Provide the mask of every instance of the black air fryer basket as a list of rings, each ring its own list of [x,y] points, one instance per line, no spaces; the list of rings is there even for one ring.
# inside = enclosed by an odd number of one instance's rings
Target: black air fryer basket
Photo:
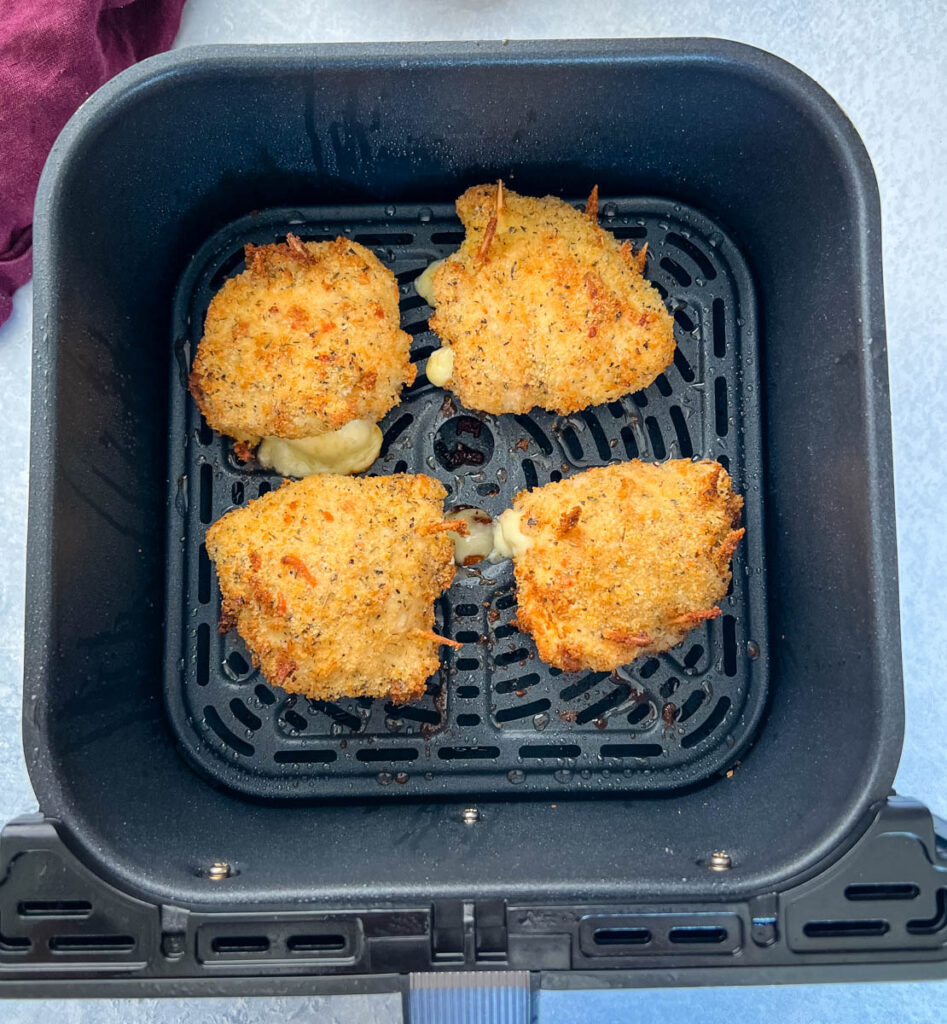
[[[51,154],[36,203],[34,371],[24,745],[43,816],[8,824],[0,842],[0,964],[9,994],[362,991],[446,984],[456,971],[528,971],[531,983],[562,987],[944,976],[947,959],[947,861],[930,812],[890,793],[902,739],[902,691],[878,199],[868,155],[838,106],[804,74],[766,53],[722,41],[668,41],[204,48],[149,59],[101,89],[69,123]],[[724,463],[745,499],[746,528],[722,614],[672,651],[610,674],[550,670],[511,622],[515,600],[510,564],[463,569],[437,609],[438,630],[458,640],[418,705],[363,700],[305,701],[266,684],[235,635],[218,635],[219,591],[203,542],[208,523],[274,486],[274,476],[235,460],[230,442],[211,432],[186,394],[186,377],[211,294],[242,266],[243,245],[281,239],[289,230],[313,240],[344,234],[370,246],[395,272],[419,377],[383,424],[385,443],[372,472],[427,472],[442,479],[453,503],[501,511],[519,490],[615,460],[705,456]],[[649,253],[646,271],[673,311],[678,349],[673,363],[647,390],[571,417],[477,415],[426,381],[424,363],[436,346],[414,278],[462,238],[452,201],[469,185],[501,178],[523,194],[556,193],[577,203],[598,183],[602,224]]]

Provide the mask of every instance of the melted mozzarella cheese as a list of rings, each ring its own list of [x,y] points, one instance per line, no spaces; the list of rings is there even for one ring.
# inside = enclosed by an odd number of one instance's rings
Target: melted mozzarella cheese
[[[438,387],[444,387],[450,379],[453,370],[454,354],[452,349],[442,347],[431,354],[428,360],[425,372],[429,382]]]
[[[456,563],[460,565],[476,563],[488,558],[493,550],[494,525],[489,515],[480,508],[467,508],[450,511],[451,520],[462,520],[468,525],[468,535],[462,536],[456,532],[452,533]]]
[[[446,259],[437,260],[432,263],[416,278],[414,283],[417,294],[429,305],[434,307],[435,303],[433,289],[433,275],[436,271],[447,260]]]
[[[257,451],[257,459],[264,467],[273,469],[284,477],[299,477],[323,473],[348,474],[364,471],[375,461],[380,451],[383,435],[378,426],[368,420],[355,420],[332,432],[308,438],[292,439],[265,436]]]
[[[493,549],[489,556],[489,560],[494,563],[510,558],[520,557],[534,542],[522,532],[521,514],[512,509],[507,509],[493,522]]]
[[[426,367],[426,375],[429,381],[437,387],[444,387],[450,379],[453,369],[454,353],[448,348],[443,347],[435,351],[429,358]],[[417,294],[431,307],[435,307],[435,298],[433,288],[433,276],[437,269],[445,263],[446,259],[433,261],[416,279],[414,283]]]

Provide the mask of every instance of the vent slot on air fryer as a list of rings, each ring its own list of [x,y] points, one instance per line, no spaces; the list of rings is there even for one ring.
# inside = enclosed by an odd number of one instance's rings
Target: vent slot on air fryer
[[[728,955],[739,951],[742,941],[742,928],[739,916],[732,913],[686,915],[655,912],[616,916],[586,917],[579,927],[579,948],[584,957],[618,959],[657,956],[696,957]]]
[[[857,920],[836,920],[810,921],[805,924],[803,930],[805,935],[810,938],[823,938],[827,939],[841,938],[879,936],[886,934],[890,927],[888,921],[881,919],[859,919]]]
[[[197,940],[198,957],[204,961],[248,961],[312,960],[350,961],[361,940],[361,926],[358,921],[315,921],[262,918],[255,922],[248,920],[242,926],[235,923],[230,925],[205,924],[198,929]]]
[[[668,936],[670,942],[676,944],[717,944],[727,940],[727,932],[724,928],[713,926],[693,926],[691,927],[677,927],[670,930]]]
[[[913,883],[863,883],[848,885],[844,891],[845,897],[851,901],[884,900],[904,900],[917,898],[920,891],[919,886]]]
[[[641,927],[639,928],[624,928],[596,929],[593,934],[595,945],[606,946],[647,944],[651,939],[651,933],[649,929]]]
[[[49,948],[53,953],[78,955],[98,953],[105,954],[126,953],[134,950],[136,944],[134,938],[129,935],[94,935],[77,934],[55,936],[49,939],[48,944]]]
[[[344,950],[347,944],[346,937],[340,934],[304,934],[291,936],[287,941],[287,947],[290,952],[315,954],[322,953],[338,953]]]
[[[213,939],[212,944],[212,951],[219,954],[257,954],[269,952],[270,942],[266,936],[223,936]]]
[[[92,911],[92,904],[86,900],[70,899],[35,899],[31,900],[23,900],[18,903],[18,913],[21,917],[34,918],[81,918],[88,917]]]

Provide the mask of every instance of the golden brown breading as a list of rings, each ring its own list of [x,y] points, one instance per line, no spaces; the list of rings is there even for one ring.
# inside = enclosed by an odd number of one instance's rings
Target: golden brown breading
[[[515,558],[519,627],[534,636],[541,659],[564,670],[610,671],[639,657],[670,649],[700,622],[720,615],[717,603],[725,596],[731,576],[730,559],[745,530],[739,527],[743,499],[733,492],[729,475],[717,462],[680,460],[651,465],[637,460],[590,470],[517,496],[513,505],[530,546]]]
[[[468,408],[494,413],[524,413],[536,405],[565,415],[648,386],[672,360],[675,346],[672,321],[656,289],[642,277],[643,253],[637,255],[596,222],[597,189],[590,198],[588,215],[559,199],[524,197],[498,186],[472,186],[457,200],[457,212],[467,231],[461,248],[432,273],[431,283],[436,311],[429,324],[453,353],[453,367],[447,385]]]
[[[227,281],[211,301],[190,379],[190,390],[211,428],[253,445],[264,435],[295,439],[325,434],[357,419],[379,420],[397,403],[401,385],[413,382],[416,371],[409,358],[410,336],[400,330],[399,293],[394,275],[364,246],[341,237],[332,242],[304,243],[291,234],[285,244],[246,247],[247,270]]]
[[[427,680],[438,668],[438,643],[454,643],[434,635],[434,600],[450,585],[455,572],[450,533],[431,531],[444,518],[442,504],[446,491],[438,481],[420,474],[367,478],[321,475],[290,483],[224,516],[206,532],[207,552],[215,563],[223,599],[221,629],[236,627],[268,682],[319,700],[347,696],[390,697],[399,703],[421,697]]]

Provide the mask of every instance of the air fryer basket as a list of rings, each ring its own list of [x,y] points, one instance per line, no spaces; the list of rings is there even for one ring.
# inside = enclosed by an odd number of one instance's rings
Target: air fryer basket
[[[306,974],[307,984],[386,985],[406,971],[496,965],[548,972],[549,984],[580,984],[593,970],[615,982],[719,979],[720,969],[856,963],[919,965],[942,962],[947,896],[931,816],[920,806],[889,801],[903,728],[878,199],[866,152],[839,108],[803,74],[765,53],[721,41],[664,40],[202,49],[157,57],[123,74],[84,105],[55,145],[39,191],[35,235],[35,339],[24,749],[45,821],[10,824],[0,847],[0,967],[14,978],[127,977],[117,991],[203,990],[228,978]],[[662,661],[650,680],[638,665],[624,684],[547,675],[515,634],[499,635],[509,581],[501,568],[481,601],[476,579],[461,579],[440,611],[449,629],[467,631],[457,604],[475,607],[477,641],[447,660],[445,722],[416,721],[396,707],[289,708],[282,694],[244,676],[232,642],[216,640],[212,574],[199,553],[204,521],[269,480],[230,462],[226,448],[185,411],[179,373],[168,373],[172,337],[185,365],[214,276],[237,268],[241,242],[279,236],[294,220],[304,234],[410,234],[376,243],[402,275],[405,323],[424,321],[409,284],[419,266],[453,246],[450,204],[467,185],[502,178],[519,192],[580,199],[594,182],[614,205],[617,228],[646,231],[652,275],[668,292],[691,382],[679,362],[644,394],[569,422],[461,419],[421,382],[387,422],[389,447],[376,469],[410,468],[433,453],[438,430],[488,430],[504,461],[524,430],[537,479],[635,450],[649,459],[684,449],[683,420],[694,453],[727,457],[747,500],[747,532],[724,622]],[[493,509],[528,479],[519,455],[503,479],[462,472],[458,491]],[[686,747],[720,700],[678,715],[704,681],[731,701],[720,722]],[[662,710],[662,724],[631,721],[633,688]],[[655,743],[660,755],[615,757],[605,747]],[[500,753],[479,761],[433,753],[488,745]],[[336,760],[283,762],[276,754],[330,750]],[[727,349],[714,351],[715,300],[721,298]],[[571,723],[568,687],[590,686]],[[427,781],[423,726],[434,728]],[[416,751],[412,761],[389,761],[391,747]],[[716,429],[725,395],[727,432]]]
[[[674,362],[646,391],[569,418],[534,410],[529,416],[478,416],[426,381],[422,363],[438,343],[426,326],[431,310],[416,294],[412,281],[431,260],[452,252],[464,234],[452,206],[388,205],[269,211],[241,220],[207,242],[178,286],[172,338],[169,484],[166,697],[173,728],[188,757],[209,777],[251,795],[283,797],[374,795],[391,786],[391,795],[473,793],[664,790],[699,781],[730,767],[750,741],[765,704],[768,649],[765,618],[755,305],[748,271],[731,241],[704,216],[664,200],[615,200],[602,195],[602,222],[618,236],[648,247],[648,271],[673,310],[678,347]],[[442,669],[422,702],[403,708],[381,700],[305,701],[265,684],[235,632],[219,636],[220,597],[203,542],[208,522],[279,483],[279,478],[234,459],[231,442],[212,433],[187,395],[187,378],[210,298],[226,276],[243,270],[242,246],[282,238],[290,229],[308,240],[348,235],[372,247],[400,280],[403,327],[414,337],[411,357],[422,365],[416,380],[384,421],[383,451],[369,473],[416,472],[436,475],[450,492],[446,504],[482,506],[494,516],[510,506],[517,491],[593,466],[630,458],[707,457],[721,460],[746,498],[747,540],[735,556],[733,585],[722,616],[694,632],[676,650],[611,673],[562,673],[540,662],[532,640],[511,625],[516,606],[511,562],[462,569],[438,608],[437,628],[465,645],[442,655]]]

